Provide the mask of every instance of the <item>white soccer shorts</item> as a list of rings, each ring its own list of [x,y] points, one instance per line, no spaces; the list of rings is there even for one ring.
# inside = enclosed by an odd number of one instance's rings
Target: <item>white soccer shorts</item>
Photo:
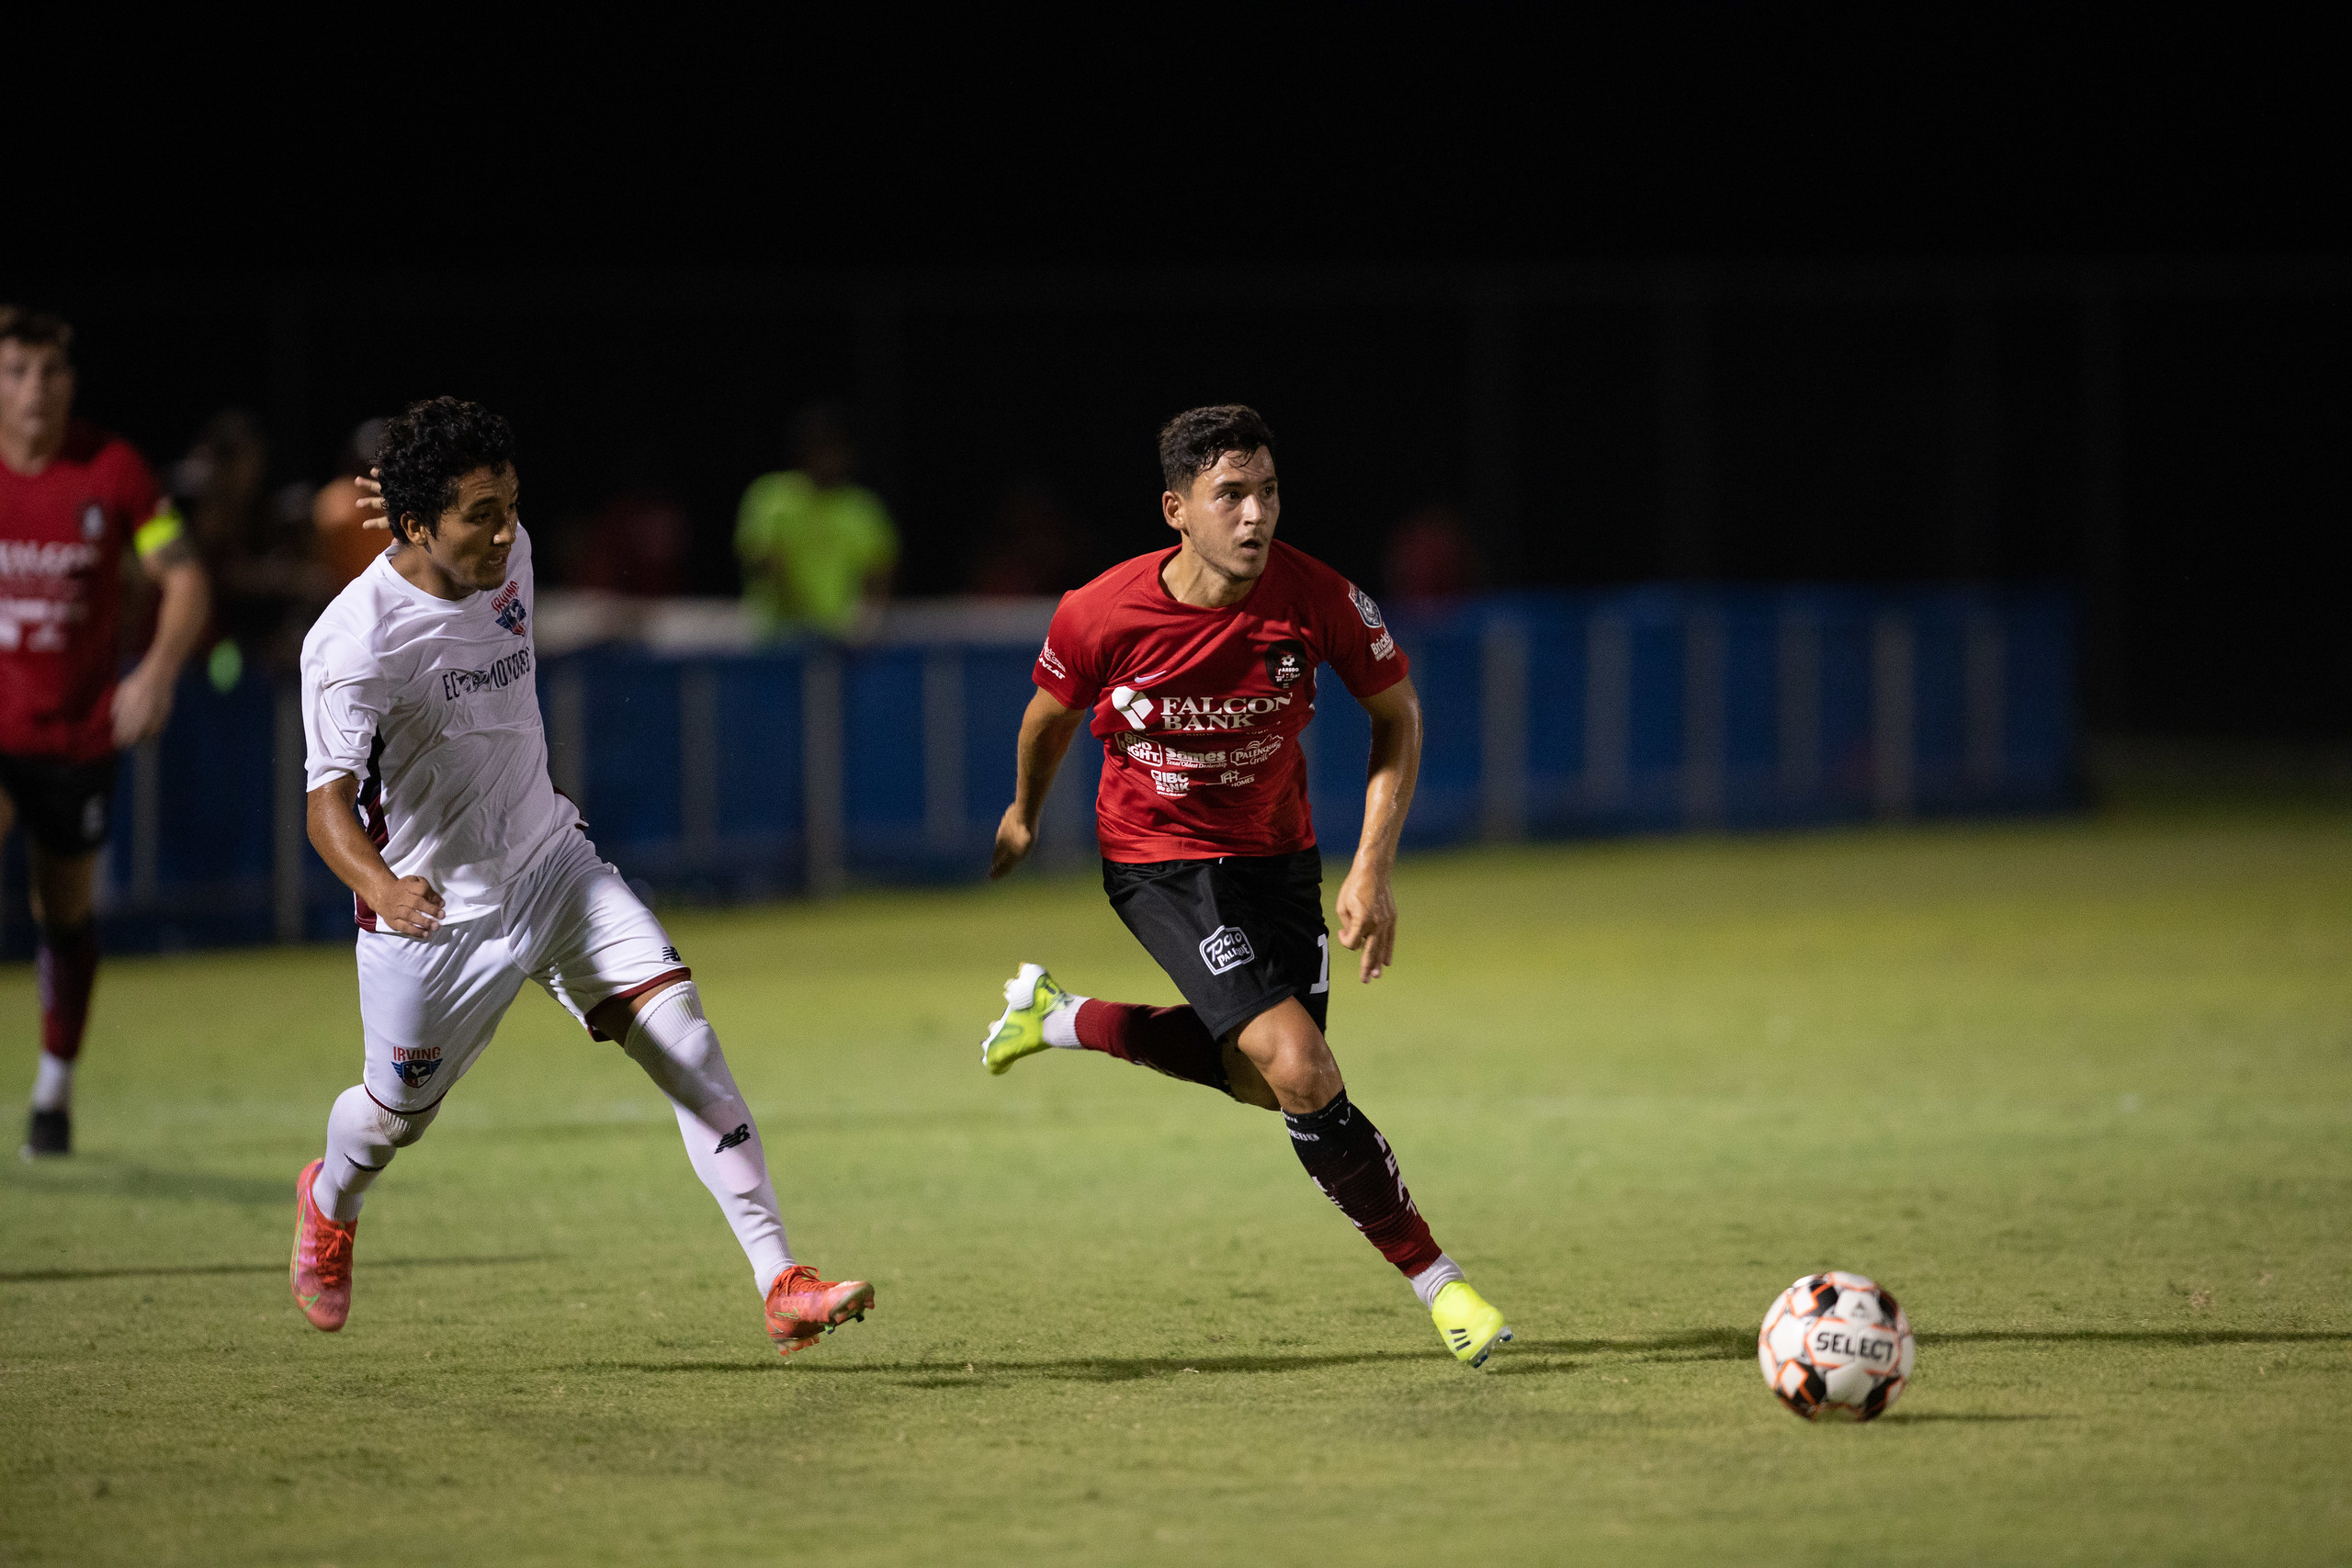
[[[581,830],[561,831],[509,886],[500,910],[441,928],[421,940],[385,930],[358,931],[356,952],[365,1052],[363,1085],[381,1107],[401,1114],[414,1114],[439,1101],[481,1054],[526,977],[538,983],[584,1025],[591,1010],[614,998],[637,996],[690,974],[658,919]]]

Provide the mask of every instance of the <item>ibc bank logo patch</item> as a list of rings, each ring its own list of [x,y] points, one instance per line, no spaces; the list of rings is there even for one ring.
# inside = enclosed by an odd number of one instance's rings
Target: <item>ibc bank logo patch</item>
[[[438,1046],[401,1047],[395,1046],[392,1051],[393,1067],[404,1085],[413,1089],[422,1087],[435,1076],[442,1063],[443,1050]]]
[[[1254,961],[1254,951],[1247,934],[1238,928],[1220,926],[1198,945],[1202,959],[1212,975],[1220,975]]]

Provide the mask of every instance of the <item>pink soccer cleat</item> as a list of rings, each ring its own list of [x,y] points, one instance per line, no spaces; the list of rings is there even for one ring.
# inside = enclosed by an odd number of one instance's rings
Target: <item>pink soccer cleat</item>
[[[320,1213],[313,1201],[312,1187],[324,1160],[316,1158],[304,1167],[298,1179],[298,1222],[290,1269],[291,1293],[310,1322],[322,1331],[335,1332],[345,1325],[349,1309],[356,1220],[336,1223]]]
[[[859,1320],[875,1305],[874,1286],[865,1281],[829,1282],[820,1280],[813,1266],[797,1265],[779,1276],[765,1297],[766,1330],[785,1358],[813,1344],[819,1337],[853,1319]]]

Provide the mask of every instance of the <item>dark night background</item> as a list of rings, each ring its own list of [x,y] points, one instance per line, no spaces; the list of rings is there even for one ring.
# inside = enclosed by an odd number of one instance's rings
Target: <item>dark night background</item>
[[[55,304],[79,325],[84,410],[168,463],[216,410],[250,408],[270,434],[273,483],[322,479],[356,421],[442,390],[489,401],[519,425],[534,530],[561,534],[632,489],[673,495],[692,523],[691,589],[733,592],[729,529],[743,484],[786,461],[785,422],[811,399],[841,399],[907,542],[900,592],[955,593],[1012,504],[1054,508],[1080,541],[1069,581],[1160,541],[1152,433],[1168,413],[1202,400],[1251,401],[1281,436],[1288,539],[1375,583],[1388,530],[1432,502],[1464,517],[1498,586],[1664,579],[2059,581],[2078,590],[2087,629],[2084,701],[2097,729],[2333,738],[2352,730],[2339,459],[2352,428],[2352,273],[2342,234],[2341,118],[2318,39],[2203,18],[2131,31],[1926,16],[1896,28],[1693,8],[1568,35],[1519,17],[1369,10],[1277,35],[1219,20],[1131,39],[849,35],[802,25],[521,71],[490,41],[452,61],[422,40],[378,45],[388,93],[334,106],[331,62],[228,62],[174,137],[130,159],[78,145],[18,197],[0,296]]]

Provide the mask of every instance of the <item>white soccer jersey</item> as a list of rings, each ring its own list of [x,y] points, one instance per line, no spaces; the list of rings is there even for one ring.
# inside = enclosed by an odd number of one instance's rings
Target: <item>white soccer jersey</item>
[[[534,597],[530,537],[518,527],[505,584],[454,602],[438,599],[404,580],[381,555],[334,599],[306,637],[300,660],[309,789],[342,773],[357,779],[362,817],[395,876],[422,876],[442,896],[447,921],[462,921],[500,908],[504,889],[555,835],[580,824],[577,809],[552,788],[536,688],[531,613]],[[373,913],[361,905],[361,924],[373,928]]]

